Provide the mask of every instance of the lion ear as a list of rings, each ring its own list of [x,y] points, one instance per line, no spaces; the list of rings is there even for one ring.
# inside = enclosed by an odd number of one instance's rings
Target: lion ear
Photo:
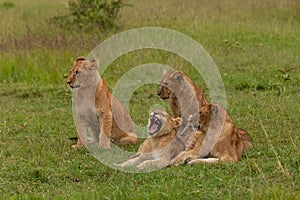
[[[95,58],[91,60],[91,64],[90,67],[98,68],[99,64],[98,59]]]
[[[176,71],[173,75],[174,79],[178,81],[178,82],[182,82],[183,80],[183,76],[182,72],[178,71]]]
[[[164,76],[169,72],[165,69],[164,68],[162,74],[163,72],[163,76]]]
[[[76,61],[76,62],[85,60],[87,59],[83,56],[81,56],[77,58]]]
[[[218,106],[213,104],[209,104],[208,107],[209,110],[212,115],[216,115],[218,112]]]

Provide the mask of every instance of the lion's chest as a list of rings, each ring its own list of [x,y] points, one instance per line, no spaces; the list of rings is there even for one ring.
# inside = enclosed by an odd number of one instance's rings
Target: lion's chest
[[[158,138],[151,138],[150,142],[152,149],[152,151],[159,150],[169,145],[172,140],[175,139],[175,134],[174,136],[170,134],[171,135],[164,136],[166,137]]]
[[[95,108],[80,108],[82,109],[78,109],[76,112],[79,116],[82,119],[88,124],[91,126],[92,125],[99,125],[100,123],[98,119],[98,116],[96,111]]]
[[[87,124],[91,125],[89,126],[95,125],[99,125],[98,116],[95,106],[95,102],[89,99],[81,99],[75,98],[75,112],[77,116]]]

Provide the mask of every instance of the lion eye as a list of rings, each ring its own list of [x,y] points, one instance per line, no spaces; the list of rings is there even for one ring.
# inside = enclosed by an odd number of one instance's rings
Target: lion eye
[[[78,69],[76,72],[75,70],[75,74],[78,75],[79,73]]]
[[[164,86],[168,86],[168,82],[163,82],[162,85]]]

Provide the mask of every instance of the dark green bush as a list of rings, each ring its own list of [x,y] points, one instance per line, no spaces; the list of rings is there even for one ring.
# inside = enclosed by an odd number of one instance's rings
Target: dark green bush
[[[68,0],[68,14],[58,15],[52,18],[52,21],[63,27],[74,26],[74,25],[84,29],[94,26],[98,27],[100,29],[106,29],[112,27],[116,25],[116,20],[119,10],[126,4],[123,4],[122,0]]]

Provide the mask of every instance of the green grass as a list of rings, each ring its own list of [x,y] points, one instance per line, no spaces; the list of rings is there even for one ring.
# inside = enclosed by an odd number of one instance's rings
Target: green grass
[[[63,30],[47,22],[60,9],[65,9],[62,1],[7,0],[0,2],[0,165],[0,198],[5,199],[243,199],[300,199],[300,136],[299,132],[300,94],[300,14],[300,1],[276,0],[232,1],[182,0],[150,1],[129,0],[125,2],[133,5],[121,10],[119,18],[119,28],[102,32],[96,30],[90,33],[81,32],[75,28],[71,30]],[[134,174],[118,171],[101,164],[87,150],[73,150],[69,138],[76,136],[76,132],[72,112],[72,93],[64,82],[74,59],[80,55],[86,55],[101,41],[124,30],[145,26],[158,26],[174,29],[190,36],[201,44],[210,54],[219,68],[226,90],[228,111],[238,126],[247,130],[253,138],[254,149],[245,154],[241,162],[234,164],[205,165],[172,167],[149,173]],[[173,54],[158,50],[141,50],[121,56],[104,72],[103,77],[112,89],[123,74],[135,66],[151,62],[166,64],[184,71],[209,95],[203,80],[185,60]],[[140,125],[146,125],[149,112],[153,105],[160,104],[168,108],[168,104],[161,101],[155,94],[157,85],[150,84],[135,91],[130,101],[130,110],[135,122]],[[289,73],[290,79],[284,83],[284,78],[278,69],[293,68]],[[123,147],[134,152],[137,146]]]

